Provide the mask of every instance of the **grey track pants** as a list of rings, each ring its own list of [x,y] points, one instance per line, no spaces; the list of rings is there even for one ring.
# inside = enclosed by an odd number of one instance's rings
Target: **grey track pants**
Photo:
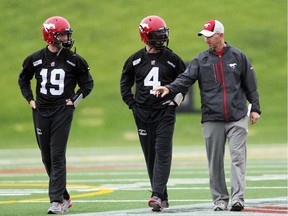
[[[208,160],[210,183],[210,188],[214,204],[224,201],[227,205],[229,202],[229,194],[227,188],[225,179],[224,164],[225,145],[227,138],[229,145],[230,150],[231,168],[230,176],[231,190],[231,194],[232,202],[239,201],[244,204],[245,183],[246,167],[246,141],[248,130],[248,118],[246,115],[245,117],[236,122],[204,122],[202,125],[203,134],[205,139],[206,145],[206,151]]]

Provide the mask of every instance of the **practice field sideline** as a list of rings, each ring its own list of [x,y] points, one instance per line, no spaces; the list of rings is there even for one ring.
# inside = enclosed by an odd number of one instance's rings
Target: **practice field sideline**
[[[150,187],[140,146],[133,147],[101,148],[68,148],[67,156],[68,178],[68,188],[71,193],[74,204],[67,214],[77,216],[120,215],[145,215],[156,214],[147,207]],[[39,149],[8,149],[0,151],[0,210],[5,215],[38,215],[45,212],[49,205],[47,195],[47,177],[41,161]],[[288,214],[287,203],[287,144],[272,144],[270,145],[248,145],[247,182],[247,194],[245,211],[240,213],[227,211],[220,215],[279,215]],[[189,215],[215,215],[210,197],[207,163],[204,146],[175,146],[171,174],[168,184],[170,199],[170,208],[159,214],[184,216]],[[229,147],[227,146],[225,164],[227,182],[229,188]],[[13,209],[17,210],[21,206],[21,214],[17,214]]]

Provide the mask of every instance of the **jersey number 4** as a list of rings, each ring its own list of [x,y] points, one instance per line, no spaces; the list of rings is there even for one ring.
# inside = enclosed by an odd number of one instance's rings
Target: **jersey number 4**
[[[150,94],[154,94],[153,91],[153,89],[159,86],[161,86],[161,82],[159,80],[159,67],[153,67],[148,74],[144,80],[144,86],[152,86],[152,89],[150,90]]]
[[[50,79],[50,83],[55,86],[57,86],[54,88],[50,88],[49,90],[52,96],[53,95],[61,95],[64,91],[64,85],[65,71],[62,69],[53,69],[51,72]],[[48,69],[42,69],[40,73],[40,74],[42,77],[42,79],[40,91],[41,93],[46,95],[48,91],[46,87],[47,81],[47,79]]]

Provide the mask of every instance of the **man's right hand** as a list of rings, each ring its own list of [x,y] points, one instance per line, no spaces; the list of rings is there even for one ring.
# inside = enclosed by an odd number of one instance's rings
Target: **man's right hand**
[[[33,100],[32,99],[29,103],[29,104],[32,109],[36,109],[36,102]]]
[[[170,91],[167,87],[163,86],[158,86],[160,87],[155,87],[157,88],[153,89],[154,95],[156,95],[156,97],[159,97],[159,94],[162,98],[163,97],[168,94],[170,93]]]

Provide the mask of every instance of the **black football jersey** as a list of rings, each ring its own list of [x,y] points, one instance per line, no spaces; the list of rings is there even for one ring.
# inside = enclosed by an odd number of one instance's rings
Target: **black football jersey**
[[[156,54],[151,54],[147,53],[145,47],[128,58],[124,65],[122,72],[120,84],[121,92],[122,97],[125,103],[131,108],[135,103],[138,106],[148,108],[160,108],[175,96],[170,94],[163,98],[155,96],[152,91],[155,87],[162,86],[169,84],[175,80],[178,75],[184,71],[186,67],[184,63],[181,58],[169,49],[165,48],[160,52]]]
[[[93,87],[93,80],[89,70],[89,67],[86,61],[79,55],[67,49],[62,49],[58,57],[57,53],[51,53],[47,47],[36,52],[29,56],[24,60],[18,81],[23,95],[29,103],[34,98],[31,86],[31,81],[34,75],[35,76],[36,82],[36,104],[38,108],[50,108],[60,106],[66,103],[66,99],[71,99],[75,94],[75,89],[78,84],[79,88],[77,94],[83,93],[83,98],[89,94]]]

